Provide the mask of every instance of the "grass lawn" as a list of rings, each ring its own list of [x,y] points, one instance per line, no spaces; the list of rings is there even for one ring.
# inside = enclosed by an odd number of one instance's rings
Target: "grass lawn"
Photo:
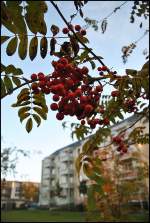
[[[50,212],[47,210],[12,210],[14,211],[10,211],[6,212],[2,211],[1,220],[1,222],[86,222],[86,220],[87,216],[85,212],[65,212],[67,211],[61,212]],[[125,216],[123,217],[119,220],[114,220],[114,222],[149,222],[148,219],[148,213],[146,214],[133,214],[129,216]],[[95,221],[100,222],[100,219],[98,221],[98,214],[96,217],[96,214],[93,214],[91,221]],[[101,222],[104,222],[103,219]]]

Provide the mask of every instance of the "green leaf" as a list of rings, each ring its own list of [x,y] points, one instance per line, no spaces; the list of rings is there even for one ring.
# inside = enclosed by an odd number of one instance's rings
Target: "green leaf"
[[[79,51],[79,46],[78,42],[74,36],[70,36],[70,40],[74,54],[74,56],[78,56],[77,55]]]
[[[137,70],[130,69],[126,69],[126,74],[129,75],[133,76],[137,75]]]
[[[29,94],[29,88],[25,88],[21,90],[17,97],[17,99],[19,99],[26,94],[30,95]]]
[[[18,116],[21,117],[22,114],[30,110],[32,108],[30,107],[27,106],[27,107],[20,108],[18,112]]]
[[[9,92],[10,92],[10,94],[13,89],[13,85],[11,79],[7,76],[4,77],[4,83],[6,87],[8,93]]]
[[[5,71],[6,67],[6,65],[5,67],[2,63],[1,66],[1,73]]]
[[[12,65],[8,65],[5,69],[5,73],[8,74],[12,73],[13,74],[15,70],[15,69],[14,65],[10,64]]]
[[[43,37],[40,42],[40,53],[42,58],[44,59],[47,53],[47,49],[48,45],[47,38],[45,37]]]
[[[15,52],[17,47],[18,39],[19,38],[15,37],[11,39],[7,46],[6,51],[6,52],[8,56],[12,56]]]
[[[47,119],[47,115],[45,111],[45,110],[42,109],[38,107],[33,107],[34,112],[35,110],[45,121]]]
[[[21,124],[23,120],[30,116],[30,113],[21,113],[20,118],[20,119]]]
[[[32,118],[29,118],[26,124],[26,129],[28,133],[32,130],[33,124]]]
[[[24,19],[24,17],[22,15],[23,7],[19,5],[18,1],[6,1],[7,7],[11,14],[13,20],[16,27],[17,33],[20,34],[24,33],[25,35],[27,32],[26,25]]]
[[[1,77],[1,97],[2,97],[6,94],[6,90],[5,85]]]
[[[36,114],[34,114],[32,115],[36,122],[37,123],[37,127],[39,127],[41,123],[41,118]]]
[[[2,44],[10,38],[10,36],[1,36],[1,44]]]
[[[13,74],[16,75],[22,75],[23,73],[23,72],[20,68],[16,68]]]
[[[30,42],[29,51],[29,55],[31,60],[32,60],[36,57],[37,53],[38,43],[38,39],[36,36],[32,38]]]
[[[46,35],[47,31],[47,27],[45,21],[44,20],[44,16],[42,13],[40,17],[39,15],[39,32],[44,35]]]
[[[94,69],[96,68],[96,64],[92,61],[89,61],[93,70]]]
[[[20,86],[21,84],[21,83],[20,79],[14,76],[12,76],[12,80],[16,86]]]
[[[24,60],[27,54],[28,39],[27,35],[20,35],[20,41],[18,51],[19,57],[23,60]]]
[[[18,107],[28,105],[32,103],[29,101],[24,101],[23,103],[19,102],[15,103],[10,106],[14,107]]]
[[[85,164],[84,162],[83,166],[83,170],[84,174],[88,177],[91,177],[93,173],[93,171],[86,162]]]
[[[53,34],[53,36],[57,35],[59,32],[59,27],[55,25],[52,25],[51,27],[51,31]]]
[[[24,101],[28,101],[30,98],[30,97],[28,92],[27,94],[25,94],[20,97],[19,98],[17,102],[18,106]]]
[[[15,33],[16,33],[16,27],[14,23],[12,25],[13,20],[12,22],[12,18],[11,14],[6,5],[3,0],[1,3],[1,21],[2,25],[4,25],[10,32]]]

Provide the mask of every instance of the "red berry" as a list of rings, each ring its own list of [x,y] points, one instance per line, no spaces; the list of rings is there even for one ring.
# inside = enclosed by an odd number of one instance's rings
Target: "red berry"
[[[117,91],[112,91],[111,94],[112,97],[118,97],[119,95],[119,91],[115,90]]]
[[[96,91],[98,92],[102,92],[103,90],[103,86],[102,85],[98,85],[97,87],[96,85]]]
[[[51,110],[56,111],[54,110],[58,110],[58,105],[56,103],[52,103],[50,106]]]
[[[38,77],[39,81],[41,81],[45,80],[45,75],[44,74],[40,72],[39,74],[38,72]]]
[[[54,96],[53,94],[53,100],[55,101],[59,101],[59,95],[55,94]]]
[[[50,89],[46,87],[45,86],[42,90],[42,92],[46,93],[44,94],[49,94],[50,93]]]
[[[99,120],[99,124],[98,122],[99,125],[103,125],[103,120]]]
[[[31,78],[33,81],[37,80],[37,75],[36,74],[33,74],[32,73]]]
[[[56,118],[59,120],[63,120],[64,118],[64,113],[62,112],[60,112],[56,114]]]
[[[68,79],[67,81],[66,79],[66,84],[69,89],[74,85],[74,83],[72,79]]]
[[[64,65],[67,65],[68,64],[68,60],[66,58],[62,58],[58,61]]]
[[[45,86],[46,84],[46,82],[44,81],[39,81],[38,86],[41,88]]]
[[[114,136],[112,139],[113,141],[119,144],[123,141],[122,140],[120,136]]]
[[[60,63],[58,63],[56,67],[57,70],[60,71],[63,69],[64,69],[64,64]]]
[[[84,125],[85,125],[85,120],[81,120],[81,124]]]
[[[97,68],[98,71],[102,71],[102,68],[100,67]]]
[[[81,35],[84,35],[82,36],[86,35],[86,30],[83,29],[80,31]]]
[[[83,74],[87,75],[89,71],[87,67],[84,66],[81,70],[82,74]]]
[[[80,102],[83,103],[87,102],[87,96],[81,96],[80,98]]]
[[[105,125],[109,125],[110,123],[109,119],[107,117],[103,119],[104,126]]]
[[[75,25],[75,29],[76,31],[80,31],[81,30],[81,26],[79,25]]]
[[[107,66],[102,66],[101,69],[103,71],[107,71],[108,67],[107,69]]]
[[[75,93],[71,92],[69,93],[68,94],[68,98],[70,99],[74,99],[75,97]]]
[[[85,112],[87,113],[91,113],[93,109],[93,108],[94,107],[89,104],[88,103],[85,107]]]
[[[77,97],[81,96],[82,92],[81,89],[77,88],[79,89],[76,89],[75,94]]]
[[[105,112],[104,108],[100,108],[99,111],[99,113],[103,114]]]
[[[62,32],[64,33],[62,34],[66,34],[70,31],[69,30],[68,28],[63,28]]]

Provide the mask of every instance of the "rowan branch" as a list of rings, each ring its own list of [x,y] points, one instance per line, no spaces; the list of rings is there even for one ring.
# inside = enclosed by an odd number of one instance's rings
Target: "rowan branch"
[[[69,23],[64,16],[57,5],[58,4],[56,4],[52,1],[49,2],[54,6],[54,7],[62,19],[65,23],[69,29],[73,33],[75,37],[78,41],[79,42],[80,42],[82,46],[85,46],[83,47],[89,51],[89,53],[90,53],[99,61],[101,65],[106,66],[103,62],[91,49],[87,47],[88,46],[84,44],[78,37],[72,28],[71,28]],[[108,72],[110,72],[108,68],[107,71]]]

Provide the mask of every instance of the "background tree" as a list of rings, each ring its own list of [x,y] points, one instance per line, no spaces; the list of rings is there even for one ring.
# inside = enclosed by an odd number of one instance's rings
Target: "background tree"
[[[27,201],[38,202],[39,196],[39,190],[38,186],[31,182],[27,183],[29,182],[23,182],[21,185],[21,191],[22,195]]]

